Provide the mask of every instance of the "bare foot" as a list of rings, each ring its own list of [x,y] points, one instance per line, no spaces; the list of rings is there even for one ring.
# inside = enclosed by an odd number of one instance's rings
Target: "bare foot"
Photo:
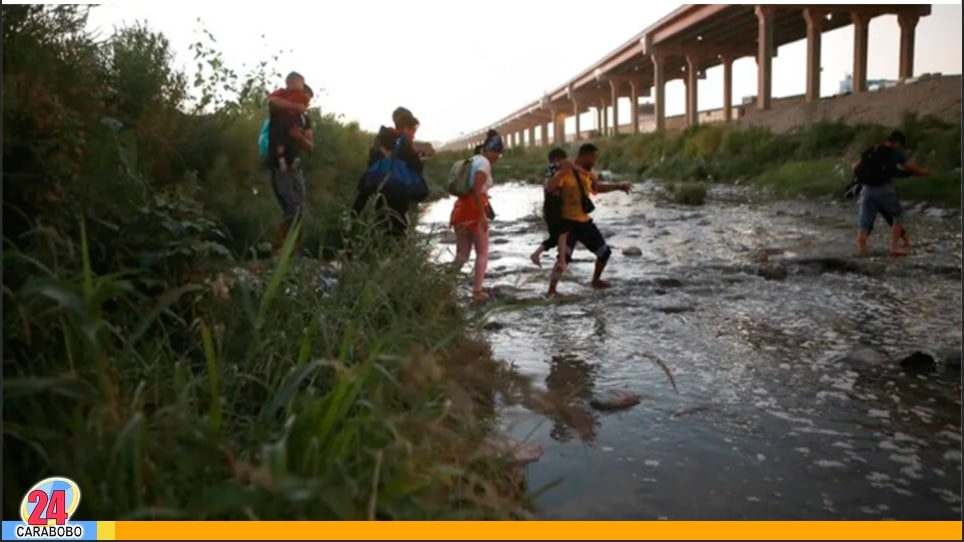
[[[530,260],[536,265],[542,268],[541,263],[541,255],[537,252],[535,252],[530,255]]]
[[[610,283],[601,279],[592,282],[592,287],[596,289],[607,289],[611,287]]]
[[[486,292],[482,291],[478,291],[473,293],[473,302],[477,304],[481,304],[486,302],[490,300],[490,296]]]
[[[867,248],[858,248],[855,254],[859,257],[864,257],[868,255],[869,251]]]
[[[550,290],[547,294],[547,297],[551,299],[555,299],[561,297],[561,294],[554,290]]]
[[[901,248],[893,247],[890,250],[890,256],[893,257],[903,257],[908,255],[908,253],[905,249]]]

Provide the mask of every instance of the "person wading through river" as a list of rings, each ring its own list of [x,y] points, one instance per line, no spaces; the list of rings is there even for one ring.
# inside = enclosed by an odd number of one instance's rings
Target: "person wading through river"
[[[468,260],[471,250],[475,250],[475,263],[473,287],[473,297],[475,302],[485,302],[489,296],[483,291],[483,281],[487,270],[489,246],[489,221],[495,217],[489,202],[488,192],[493,184],[491,169],[501,155],[504,149],[502,138],[496,130],[489,130],[482,146],[482,154],[474,155],[470,164],[469,177],[473,182],[471,191],[457,199],[454,204],[450,219],[450,225],[454,228],[456,236],[456,255],[452,266],[456,270],[460,270]]]
[[[566,265],[571,259],[576,243],[580,242],[597,257],[591,285],[595,289],[607,288],[611,285],[600,278],[611,255],[612,251],[589,215],[596,208],[588,194],[604,193],[618,191],[629,193],[630,187],[629,183],[602,183],[592,171],[596,163],[598,152],[597,147],[589,142],[580,146],[573,166],[563,167],[547,187],[549,191],[559,190],[561,195],[562,223],[560,234],[566,234],[566,257],[556,262],[551,275],[549,289],[549,296],[557,296],[557,285],[564,271]],[[588,175],[581,174],[580,169],[591,173]]]
[[[906,144],[905,136],[900,131],[893,131],[886,140],[865,150],[853,168],[855,180],[860,184],[857,244],[857,252],[860,257],[868,253],[869,235],[873,228],[878,212],[892,219],[890,247],[890,255],[901,256],[907,253],[899,244],[906,233],[901,222],[903,212],[894,183],[894,177],[913,175],[918,176],[929,176],[929,171],[908,160],[903,151]]]

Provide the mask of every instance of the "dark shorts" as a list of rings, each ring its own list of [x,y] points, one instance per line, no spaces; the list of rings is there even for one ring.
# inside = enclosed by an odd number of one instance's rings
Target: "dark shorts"
[[[599,258],[606,259],[610,256],[611,250],[608,246],[602,234],[592,220],[585,222],[579,222],[568,220],[562,220],[562,233],[567,233],[567,261],[571,261],[572,256],[576,243],[582,243],[589,251],[594,253]]]
[[[548,229],[548,236],[542,243],[542,247],[546,250],[556,247],[563,228],[561,213],[561,201],[557,198],[547,198],[543,207],[543,217]]]
[[[860,192],[858,226],[860,230],[868,232],[872,230],[878,213],[890,218],[894,224],[899,224],[902,216],[902,208],[895,187],[891,184],[881,186],[864,186]]]
[[[305,185],[302,170],[296,167],[282,171],[275,169],[269,170],[269,178],[273,192],[286,220],[292,220],[302,212],[305,199]]]

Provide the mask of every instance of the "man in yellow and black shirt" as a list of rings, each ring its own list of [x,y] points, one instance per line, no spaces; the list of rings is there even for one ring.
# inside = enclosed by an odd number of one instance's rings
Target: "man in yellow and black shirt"
[[[547,187],[550,192],[558,190],[562,201],[562,233],[566,233],[566,260],[570,261],[576,243],[580,242],[597,256],[592,282],[593,288],[607,288],[611,285],[600,278],[612,251],[589,215],[594,207],[590,194],[618,191],[629,192],[630,187],[629,183],[602,183],[591,169],[595,167],[599,149],[589,142],[580,146],[574,163],[562,162],[558,171]],[[565,267],[565,262],[556,262],[550,279],[549,296],[557,295],[556,287]]]

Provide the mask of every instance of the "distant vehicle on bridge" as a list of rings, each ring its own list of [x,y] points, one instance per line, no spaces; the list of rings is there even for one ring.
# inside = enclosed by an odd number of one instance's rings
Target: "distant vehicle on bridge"
[[[878,90],[898,84],[898,81],[886,79],[867,80],[867,90]],[[839,94],[843,95],[853,93],[853,79],[852,74],[848,73],[840,83],[839,88]]]

